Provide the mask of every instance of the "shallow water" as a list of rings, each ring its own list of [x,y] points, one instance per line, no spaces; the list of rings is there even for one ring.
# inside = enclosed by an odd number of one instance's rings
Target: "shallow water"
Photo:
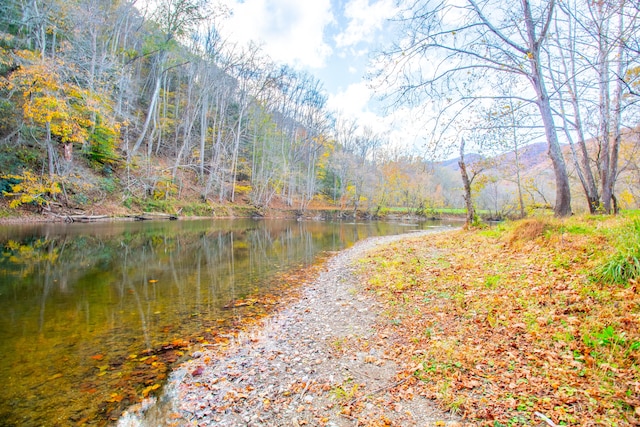
[[[401,233],[429,227],[433,222],[412,225],[374,222],[355,224],[314,222],[231,220],[200,220],[196,221],[136,222],[81,224],[49,224],[0,227],[0,375],[5,386],[0,388],[0,426],[39,426],[104,425],[118,418],[122,410],[147,395],[158,393],[171,367],[194,342],[221,342],[247,317],[262,315],[261,306],[252,302],[277,298],[280,282],[274,279],[278,273],[311,263],[322,252],[340,250],[365,237]]]

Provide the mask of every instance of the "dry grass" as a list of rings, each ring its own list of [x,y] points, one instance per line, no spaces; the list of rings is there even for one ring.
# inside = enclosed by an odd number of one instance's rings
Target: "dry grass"
[[[534,241],[544,236],[545,232],[553,228],[549,219],[537,218],[532,218],[520,221],[513,227],[505,237],[506,240],[509,246],[515,248],[526,242]]]

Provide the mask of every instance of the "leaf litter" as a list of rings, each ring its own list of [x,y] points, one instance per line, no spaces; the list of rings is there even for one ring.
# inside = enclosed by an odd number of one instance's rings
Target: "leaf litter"
[[[469,423],[488,426],[537,425],[623,426],[640,425],[640,375],[638,367],[640,344],[640,300],[635,279],[624,285],[602,283],[593,273],[611,253],[619,238],[627,239],[624,219],[588,217],[568,220],[534,219],[516,223],[502,230],[465,231],[406,241],[386,247],[362,260],[361,274],[368,290],[384,304],[387,321],[381,323],[380,332],[396,339],[395,358],[408,367],[407,373],[418,379],[414,391],[436,401],[443,408],[461,415]]]

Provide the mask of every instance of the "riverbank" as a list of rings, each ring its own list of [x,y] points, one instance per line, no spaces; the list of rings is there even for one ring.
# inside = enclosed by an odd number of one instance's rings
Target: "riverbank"
[[[343,220],[425,221],[430,220],[464,221],[465,213],[452,210],[430,211],[420,215],[409,211],[387,210],[378,210],[374,212],[342,208],[314,201],[304,209],[297,208],[276,203],[272,207],[262,208],[250,205],[245,202],[213,204],[204,202],[196,203],[185,202],[165,205],[145,204],[138,203],[129,207],[112,201],[95,206],[70,208],[61,206],[36,209],[32,206],[9,208],[8,201],[0,196],[0,224],[11,224],[53,222],[100,222],[169,219],[208,219],[255,218],[286,219],[328,221]]]
[[[640,425],[639,375],[637,367],[640,360],[639,293],[637,287],[640,276],[640,218],[632,213],[618,217],[598,216],[574,217],[569,219],[535,218],[483,230],[397,236],[369,239],[331,258],[325,269],[294,305],[269,319],[257,332],[243,335],[223,352],[205,351],[197,353],[174,373],[166,392],[158,404],[136,407],[120,420],[119,427],[167,425],[228,426],[242,425],[261,426],[302,425],[315,426],[566,425]]]
[[[384,320],[383,307],[364,293],[356,278],[354,262],[373,249],[401,240],[430,233],[422,232],[408,235],[371,238],[337,254],[327,262],[325,270],[305,289],[299,301],[283,311],[271,317],[253,332],[242,334],[227,349],[212,348],[199,350],[173,373],[164,393],[156,404],[149,401],[130,409],[117,424],[121,427],[174,425],[223,426],[249,425],[258,426],[308,425],[313,426],[393,425],[402,426],[461,425],[457,417],[438,409],[430,400],[416,392],[411,366],[397,362],[393,355],[395,337],[379,331],[377,323]]]

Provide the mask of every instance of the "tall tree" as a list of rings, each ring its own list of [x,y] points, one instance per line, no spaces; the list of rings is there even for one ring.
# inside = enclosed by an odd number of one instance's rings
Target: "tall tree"
[[[593,2],[574,0],[561,3],[555,22],[553,42],[548,53],[549,69],[555,86],[557,103],[565,124],[565,133],[570,143],[577,173],[585,193],[590,211],[594,213],[599,210],[609,213],[615,212],[615,182],[619,173],[618,160],[625,118],[633,120],[626,126],[633,127],[636,123],[633,111],[627,109],[633,105],[626,98],[633,93],[625,79],[638,62],[638,54],[633,47],[639,29],[639,9],[636,4],[625,0],[613,0]],[[587,144],[588,140],[595,149],[590,149]]]
[[[145,139],[155,113],[163,77],[168,70],[177,65],[167,66],[168,53],[171,46],[194,29],[207,17],[207,2],[203,0],[161,0],[154,11],[153,19],[163,37],[154,47],[155,52],[153,66],[153,88],[151,92],[147,110],[142,128],[134,145],[127,153],[128,161],[136,153]]]
[[[529,80],[533,100],[537,105],[544,128],[548,147],[548,154],[552,162],[556,181],[556,195],[555,212],[558,217],[571,215],[571,197],[568,174],[561,151],[542,65],[541,51],[546,40],[556,5],[554,0],[534,6],[530,0],[498,2],[487,0],[442,1],[418,0],[411,3],[398,18],[404,35],[393,47],[386,50],[380,59],[381,67],[377,77],[390,91],[390,95],[397,103],[424,103],[428,98],[467,99],[487,91],[491,82],[491,74],[509,73]],[[472,81],[482,73],[482,85]],[[459,113],[456,118],[464,118]]]

